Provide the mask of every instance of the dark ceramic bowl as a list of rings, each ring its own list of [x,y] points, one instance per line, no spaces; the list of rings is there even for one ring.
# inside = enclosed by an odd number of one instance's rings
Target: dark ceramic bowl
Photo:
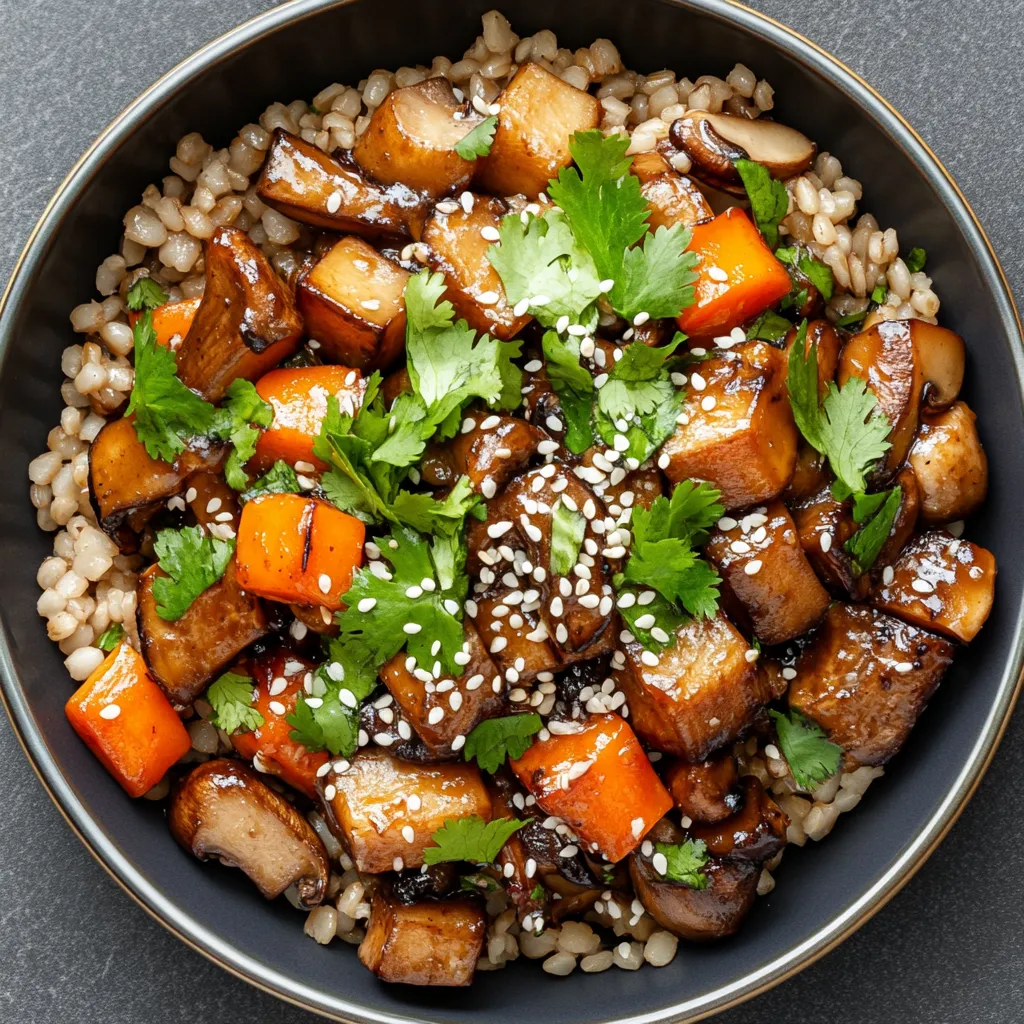
[[[1008,290],[989,245],[962,196],[921,140],[870,88],[815,46],[759,15],[723,0],[565,0],[506,0],[501,6],[521,34],[549,27],[574,47],[604,35],[616,41],[629,67],[725,74],[738,59],[776,86],[777,115],[839,155],[865,187],[865,207],[929,253],[945,324],[965,336],[968,348],[966,399],[977,411],[992,470],[988,505],[970,524],[970,536],[995,552],[1001,566],[995,612],[970,654],[959,658],[900,756],[857,811],[843,817],[828,842],[788,852],[774,893],[758,901],[739,937],[718,946],[683,949],[670,968],[553,979],[525,960],[480,978],[470,990],[423,990],[383,986],[361,967],[349,947],[320,947],[301,934],[301,918],[282,900],[264,903],[241,873],[201,865],[176,849],[158,807],[129,800],[70,730],[61,708],[70,690],[60,656],[35,611],[37,565],[51,551],[27,501],[26,467],[60,414],[60,353],[70,339],[69,306],[92,295],[95,267],[118,243],[121,216],[148,182],[161,176],[178,137],[193,129],[223,145],[272,100],[314,95],[328,81],[356,81],[376,67],[396,67],[462,51],[479,31],[479,16],[495,1],[293,0],[234,30],[174,69],[124,112],[80,161],[41,218],[4,297],[0,344],[0,470],[5,478],[0,559],[6,578],[1,609],[3,693],[16,730],[44,784],[84,843],[138,902],[191,946],[256,985],[309,1008],[349,1021],[460,1021],[469,1016],[496,1024],[523,1019],[575,1022],[691,1020],[741,1000],[797,971],[850,934],[907,881],[957,818],[992,756],[1014,702],[1022,667],[1021,614],[1024,566],[1014,555],[1019,544],[1018,482],[1024,477],[1021,333]]]

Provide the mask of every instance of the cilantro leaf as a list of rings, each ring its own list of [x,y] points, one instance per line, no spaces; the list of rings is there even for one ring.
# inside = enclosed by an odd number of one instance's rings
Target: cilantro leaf
[[[562,576],[569,574],[577,562],[586,529],[586,519],[581,513],[572,511],[559,501],[552,511],[552,528],[550,546],[550,570],[553,575]]]
[[[125,415],[133,415],[136,435],[151,457],[172,463],[185,448],[187,438],[210,431],[216,411],[214,407],[184,385],[178,378],[174,352],[158,344],[152,325],[152,313],[147,309],[134,325],[135,377],[130,399]]]
[[[874,494],[858,493],[853,495],[853,518],[856,523],[862,524],[873,516],[886,502],[892,492],[883,491]],[[844,500],[838,496],[836,500]]]
[[[175,621],[181,617],[197,597],[221,578],[234,551],[235,541],[206,536],[201,525],[179,529],[164,529],[155,534],[154,549],[160,568],[168,575],[155,577],[152,584],[157,614],[166,621]]]
[[[804,790],[811,790],[838,771],[842,754],[842,748],[828,741],[819,725],[795,710],[790,710],[788,715],[770,709],[769,713],[775,723],[780,748],[789,766],[795,782]]]
[[[840,317],[835,321],[835,326],[845,328],[854,326],[861,323],[866,317],[869,310],[865,309],[858,313],[851,313]]]
[[[739,159],[734,162],[748,196],[754,220],[769,247],[775,249],[779,239],[779,225],[788,213],[789,197],[784,184],[773,177],[766,167],[756,162],[745,159]]]
[[[630,633],[648,650],[658,651],[674,645],[676,629],[685,621],[686,617],[677,607],[654,591],[654,599],[645,604],[635,601],[627,606],[622,605],[622,598],[629,593],[635,600],[643,591],[631,585],[626,585],[622,574],[617,574],[613,581],[619,595],[619,612]],[[637,625],[637,620],[649,614],[656,618],[653,626],[641,627]],[[660,629],[668,635],[668,641],[659,640],[652,633],[652,629]]]
[[[543,899],[545,895],[545,890],[543,886],[537,883],[531,891],[530,895],[530,899],[534,901],[538,901]]]
[[[240,732],[248,732],[260,728],[264,723],[263,715],[252,704],[254,692],[252,678],[228,671],[210,684],[204,696],[213,709],[210,722],[230,735]]]
[[[542,343],[547,375],[559,399],[567,428],[565,444],[574,453],[581,454],[594,443],[594,435],[592,425],[593,396],[595,391],[592,375],[580,364],[579,342],[576,338],[570,337],[563,339],[554,331],[548,331],[543,335]]]
[[[656,852],[665,857],[667,865],[663,878],[683,884],[693,889],[702,890],[708,887],[709,880],[702,870],[709,860],[705,843],[701,840],[687,840],[680,844],[655,843]]]
[[[863,504],[865,498],[883,499],[881,509],[852,536],[845,542],[844,549],[853,558],[855,571],[862,573],[871,568],[889,537],[893,525],[900,509],[902,498],[902,489],[897,486],[886,492],[876,495],[865,496],[861,495],[855,496],[854,519],[859,522],[871,515],[862,503],[862,519],[858,519],[856,502],[859,498]]]
[[[129,311],[152,310],[168,302],[169,296],[157,282],[148,277],[140,277],[127,291],[125,302]]]
[[[211,429],[213,435],[232,444],[232,448],[225,465],[225,479],[233,489],[241,491],[248,487],[250,481],[243,465],[253,456],[260,433],[259,427],[265,428],[271,425],[273,418],[273,409],[268,403],[264,402],[251,382],[242,378],[235,378],[227,388],[225,405],[216,411]]]
[[[835,283],[832,269],[825,263],[805,253],[801,253],[798,263],[798,268],[817,290],[826,303],[833,297]]]
[[[885,304],[888,294],[888,286],[884,279],[876,285],[872,291],[870,296],[871,302],[877,305],[881,305]]]
[[[404,647],[419,662],[428,665],[439,659],[446,670],[457,675],[461,671],[452,659],[462,648],[464,638],[460,606],[448,592],[438,587],[436,571],[427,542],[411,529],[397,526],[380,541],[383,558],[391,563],[392,571],[378,575],[368,566],[356,571],[349,591],[344,595],[347,608],[337,616],[343,641],[358,641],[368,650],[375,666],[381,665]],[[435,641],[440,641],[440,651],[435,655],[431,649]],[[434,589],[423,588],[426,580]]]
[[[455,152],[465,160],[474,161],[479,157],[489,155],[497,125],[497,116],[489,116],[471,129],[455,146]]]
[[[95,646],[108,653],[115,649],[121,642],[125,635],[125,630],[121,623],[113,623],[95,640]]]
[[[481,770],[494,774],[507,759],[515,759],[521,757],[533,742],[533,736],[542,729],[543,721],[535,712],[488,719],[481,722],[467,736],[464,751],[466,761],[475,758]]]
[[[510,214],[503,219],[500,229],[500,245],[492,245],[487,252],[488,259],[501,278],[509,304],[515,306],[524,300],[543,297],[545,301],[539,304],[530,303],[528,310],[543,326],[552,327],[563,315],[592,329],[597,325],[596,299],[602,294],[596,267],[588,254],[576,242],[563,213],[552,209],[540,218],[527,215],[526,225],[518,214]]]
[[[688,250],[691,238],[691,231],[678,223],[669,227],[662,225],[645,237],[643,244],[626,250],[623,256],[621,276],[611,294],[612,304],[618,313],[631,322],[640,312],[646,312],[651,319],[674,318],[695,301],[693,284],[697,279],[697,254]]]
[[[789,331],[793,329],[793,323],[770,309],[762,313],[743,329],[748,340],[761,340],[771,343],[779,343],[783,342]]]
[[[440,500],[428,493],[414,493],[403,490],[399,491],[392,504],[392,511],[399,521],[423,533],[435,533],[446,534],[461,528],[467,514],[482,503],[482,498],[473,491],[470,478],[461,476],[444,499]]]
[[[301,489],[294,469],[286,462],[278,459],[265,474],[254,481],[240,496],[243,503],[263,494],[299,493]]]
[[[911,274],[916,273],[924,270],[927,262],[927,255],[926,250],[920,247],[913,247],[903,261]]]
[[[498,819],[486,823],[476,815],[459,819],[445,819],[444,826],[433,833],[432,840],[436,845],[426,847],[424,851],[424,862],[429,865],[446,862],[467,861],[478,863],[493,863],[495,859],[509,837],[532,820]]]

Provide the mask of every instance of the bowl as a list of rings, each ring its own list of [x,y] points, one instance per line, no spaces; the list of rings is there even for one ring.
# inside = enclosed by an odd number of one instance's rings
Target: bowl
[[[501,1024],[533,1015],[562,1022],[695,1020],[766,989],[824,954],[873,914],[910,878],[956,819],[989,763],[1016,698],[1021,679],[1024,566],[1013,558],[1019,521],[1011,482],[1024,477],[1024,446],[1012,443],[1024,429],[1021,329],[1002,272],[967,202],[920,138],[871,88],[817,47],[774,22],[727,0],[601,0],[555,5],[539,0],[506,0],[501,8],[521,34],[549,26],[574,47],[604,36],[614,39],[629,67],[724,74],[738,59],[776,86],[777,115],[837,154],[865,186],[865,207],[929,253],[944,324],[964,335],[968,346],[967,402],[982,411],[979,425],[992,468],[989,501],[970,525],[970,536],[993,551],[1001,563],[995,611],[969,657],[960,656],[911,738],[862,805],[842,819],[826,843],[788,852],[776,890],[759,900],[739,936],[718,946],[690,947],[667,969],[552,978],[523,960],[479,979],[470,990],[423,990],[384,986],[363,969],[350,948],[317,946],[301,933],[301,920],[283,900],[265,904],[241,874],[199,864],[176,849],[158,806],[129,800],[71,731],[62,712],[69,689],[61,659],[35,612],[37,564],[50,552],[49,538],[38,531],[25,493],[26,467],[59,414],[60,353],[69,340],[68,307],[91,296],[96,264],[117,246],[120,216],[163,169],[178,137],[193,129],[222,144],[273,100],[312,95],[330,81],[356,81],[372,70],[459,52],[472,41],[492,0],[467,0],[456,9],[437,0],[292,0],[233,30],[179,65],[124,111],[76,165],[34,230],[0,304],[0,468],[15,485],[4,492],[0,554],[7,578],[0,615],[3,697],[18,736],[48,791],[86,846],[140,905],[196,950],[266,991],[337,1019],[362,1022],[461,1021],[471,1009],[477,1020]]]

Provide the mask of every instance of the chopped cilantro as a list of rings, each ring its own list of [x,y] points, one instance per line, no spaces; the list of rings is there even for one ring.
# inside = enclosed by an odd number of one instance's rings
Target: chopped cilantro
[[[844,549],[852,557],[856,571],[861,574],[871,568],[887,540],[900,509],[902,498],[902,489],[897,486],[888,491],[873,495],[855,495],[854,517],[856,522],[865,524],[845,542]]]
[[[581,513],[570,510],[560,500],[552,512],[552,529],[550,547],[550,571],[553,575],[562,576],[568,575],[576,565],[586,529],[586,519]]]
[[[501,278],[508,301],[513,307],[525,300],[529,301],[529,311],[541,325],[552,328],[563,315],[593,330],[597,324],[596,299],[602,294],[597,270],[588,253],[578,245],[563,213],[553,210],[540,217],[527,216],[525,225],[520,215],[512,214],[503,219],[500,230],[500,244],[491,245],[487,253],[488,259]],[[537,297],[544,299],[539,303],[532,302]]]
[[[197,597],[221,578],[234,551],[235,541],[206,536],[201,525],[179,529],[164,529],[155,534],[154,549],[160,568],[168,575],[155,577],[152,584],[157,614],[166,621],[176,621],[184,614]]]
[[[700,890],[707,888],[709,881],[702,869],[709,860],[705,843],[701,840],[687,840],[679,844],[655,843],[656,852],[665,857],[667,866],[663,876],[669,880]]]
[[[872,291],[870,298],[872,303],[876,305],[883,305],[886,301],[888,293],[887,283],[884,280],[876,285]]]
[[[230,735],[240,732],[248,732],[259,728],[265,723],[262,714],[252,706],[254,691],[252,678],[228,671],[210,684],[204,696],[213,709],[210,722]]]
[[[805,253],[801,253],[798,263],[798,268],[817,290],[826,303],[832,298],[834,291],[834,277],[832,269],[825,263]]]
[[[756,162],[745,159],[739,159],[734,163],[742,181],[751,205],[751,209],[756,225],[770,248],[775,249],[779,239],[779,225],[788,213],[789,197],[784,184],[773,177],[766,167]]]
[[[791,321],[769,309],[762,313],[743,329],[748,340],[761,340],[775,344],[783,342],[787,334],[794,326]]]
[[[545,890],[543,886],[537,883],[531,891],[530,898],[533,901],[539,901],[544,899],[545,894]]]
[[[299,493],[301,489],[295,471],[292,466],[282,460],[277,460],[265,474],[254,481],[240,496],[243,503],[264,494]]]
[[[399,491],[394,500],[392,510],[399,521],[423,533],[447,534],[462,527],[466,515],[482,504],[482,499],[473,490],[469,477],[461,476],[444,499],[439,499],[430,494]]]
[[[566,424],[565,444],[574,453],[581,454],[594,443],[592,422],[593,398],[595,390],[592,376],[580,363],[579,341],[574,337],[562,338],[554,331],[548,331],[543,336],[542,343],[547,375],[559,399]]]
[[[493,775],[508,758],[515,759],[521,757],[533,742],[533,736],[542,728],[543,722],[538,714],[528,713],[488,719],[481,722],[467,735],[464,753],[466,761],[475,759],[482,770]]]
[[[835,326],[844,328],[853,327],[863,322],[867,315],[867,309],[857,313],[851,313],[840,317],[835,321]]]
[[[481,817],[475,815],[459,819],[445,819],[444,826],[433,833],[432,840],[436,845],[424,848],[424,862],[429,865],[446,862],[468,861],[481,864],[493,863],[495,859],[510,836],[532,820],[498,819],[485,823]]]
[[[841,487],[840,498],[866,489],[865,473],[888,451],[889,420],[878,410],[876,397],[859,378],[851,378],[840,388],[830,382],[823,404],[819,399],[817,343],[806,346],[806,320],[802,325],[789,354],[788,388],[795,421],[802,434],[811,446],[827,457]]]
[[[771,709],[769,713],[775,723],[780,748],[789,766],[795,782],[804,790],[811,790],[838,771],[842,754],[842,748],[828,741],[819,725],[795,710],[791,710],[788,715]]]
[[[130,399],[125,415],[134,415],[134,429],[139,440],[145,447],[149,456],[172,464],[186,446],[186,438],[210,432],[216,413],[214,407],[184,385],[178,378],[174,352],[158,344],[152,325],[152,313],[147,309],[134,325],[135,377]]]
[[[148,277],[140,277],[128,290],[126,296],[126,306],[131,311],[152,310],[168,302],[169,296],[157,282]]]
[[[98,638],[95,642],[96,646],[105,652],[109,652],[115,649],[121,642],[125,635],[124,627],[119,623],[112,623]]]
[[[649,206],[641,194],[639,178],[629,173],[632,160],[626,154],[630,139],[618,134],[605,136],[598,130],[575,132],[569,143],[575,166],[561,169],[557,179],[549,182],[548,195],[563,211],[578,244],[590,255],[601,280],[613,282],[607,298],[617,313],[629,320],[644,312],[652,319],[676,316],[694,300],[696,254],[687,251],[691,233],[680,225],[661,227],[652,234],[648,227]]]
[[[227,388],[225,405],[216,412],[211,429],[213,435],[232,444],[232,448],[225,465],[225,479],[233,489],[241,491],[249,487],[249,479],[243,465],[254,455],[261,428],[269,427],[273,419],[273,408],[261,399],[254,385],[246,379],[236,377]]]
[[[923,271],[927,262],[927,255],[926,250],[920,247],[913,247],[904,259],[904,262],[911,274]]]
[[[487,156],[492,146],[497,124],[497,116],[489,116],[471,129],[455,146],[455,152],[465,160],[474,161],[479,157]]]
[[[452,658],[464,647],[460,603],[447,591],[438,586],[436,569],[426,540],[408,528],[397,526],[379,541],[383,558],[392,565],[391,571],[377,575],[371,568],[382,569],[382,563],[357,570],[349,590],[343,595],[347,608],[337,616],[343,642],[358,641],[369,651],[373,665],[380,666],[404,647],[419,662],[428,666],[438,659],[447,671],[457,675],[461,671]],[[435,654],[431,646],[440,641],[440,650]],[[435,589],[423,589],[423,581],[428,581]],[[414,597],[408,596],[412,587],[420,593]]]

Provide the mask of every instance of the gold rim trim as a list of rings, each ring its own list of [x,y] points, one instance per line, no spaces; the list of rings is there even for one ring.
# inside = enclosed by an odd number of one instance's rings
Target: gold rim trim
[[[1024,685],[1023,665],[1000,722],[981,764],[956,806],[950,809],[947,820],[929,843],[879,897],[837,934],[784,971],[753,988],[695,1014],[678,1019],[678,1024],[695,1024],[748,1001],[778,986],[830,953],[877,914],[908,884],[947,836],[982,781],[1001,742]],[[308,0],[288,0],[270,11],[257,15],[222,33],[163,74],[114,117],[70,169],[39,216],[16,261],[0,299],[0,318],[4,314],[20,273],[45,223],[78,173],[105,144],[108,136],[167,82],[179,76],[188,64],[197,64],[196,70],[208,70],[228,57],[226,52],[207,65],[201,60],[208,51],[218,50],[232,36],[264,20],[275,23],[265,31],[272,33],[291,20],[281,16],[291,7],[302,7]],[[362,1021],[316,1006],[268,984],[253,974],[245,973],[177,928],[140,897],[108,864],[66,810],[41,770],[27,744],[1,685],[0,700],[28,763],[58,812],[96,862],[127,896],[151,918],[195,952],[242,981],[275,998],[322,1017],[348,1024],[366,1024],[370,1015]],[[909,134],[950,185],[976,229],[995,268],[1016,323],[1018,335],[1024,338],[1024,326],[1002,264],[985,230],[964,193],[939,157],[903,115],[858,73],[814,41],[776,19],[735,0],[719,1],[768,25],[818,54],[870,94]],[[346,6],[358,0],[337,0],[316,10],[305,11],[296,21],[310,18],[332,7]],[[245,40],[244,47],[253,44],[260,35]]]

